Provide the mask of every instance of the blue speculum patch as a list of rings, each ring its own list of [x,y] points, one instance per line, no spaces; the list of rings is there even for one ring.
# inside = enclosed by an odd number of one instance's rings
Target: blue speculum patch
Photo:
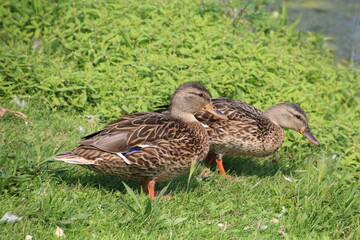
[[[143,148],[139,146],[136,146],[131,148],[127,151],[122,153],[124,156],[128,153],[135,151],[139,151]]]

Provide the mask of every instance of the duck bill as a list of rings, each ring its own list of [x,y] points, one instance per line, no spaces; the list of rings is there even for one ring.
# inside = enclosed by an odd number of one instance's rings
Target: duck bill
[[[223,113],[218,110],[214,108],[213,104],[210,104],[208,105],[202,110],[208,113],[213,115],[215,118],[223,120],[228,120],[228,119]]]
[[[313,135],[311,131],[309,130],[311,129],[302,129],[304,130],[300,130],[299,133],[300,133],[311,143],[317,146],[320,146],[320,144],[317,140]]]

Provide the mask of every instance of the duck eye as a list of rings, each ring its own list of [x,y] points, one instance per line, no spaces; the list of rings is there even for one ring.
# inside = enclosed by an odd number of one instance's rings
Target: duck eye
[[[202,93],[198,93],[198,96],[203,97],[204,97],[204,94]]]
[[[297,114],[295,114],[295,117],[301,120],[301,116]]]

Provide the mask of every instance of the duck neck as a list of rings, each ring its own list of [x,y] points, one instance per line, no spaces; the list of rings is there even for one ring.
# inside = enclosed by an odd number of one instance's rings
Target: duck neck
[[[276,115],[277,114],[275,114],[271,111],[267,111],[269,110],[265,111],[262,115],[268,119],[274,124],[278,126],[280,126],[279,121]]]
[[[266,110],[262,115],[263,116],[269,121],[269,125],[265,128],[267,129],[266,133],[264,137],[264,150],[265,148],[264,156],[271,154],[277,150],[281,145],[283,141],[285,135],[283,129],[281,125],[281,120],[279,120],[279,115],[276,114],[276,112]]]
[[[179,120],[183,122],[198,122],[198,121],[193,114],[181,111],[179,111],[176,109],[171,108],[170,111],[170,115],[174,118]]]
[[[278,126],[282,128],[286,128],[286,125],[284,121],[286,120],[282,114],[279,110],[277,105],[274,105],[267,109],[263,114],[263,116],[264,116],[270,120],[273,123]]]
[[[284,134],[283,130],[284,126],[283,121],[284,121],[283,117],[277,110],[276,105],[275,105],[266,110],[262,115],[263,116],[269,120],[274,127],[273,128],[269,127],[269,129],[273,129],[274,132],[277,132],[277,135],[282,135],[282,138]],[[275,133],[270,133],[273,134]]]

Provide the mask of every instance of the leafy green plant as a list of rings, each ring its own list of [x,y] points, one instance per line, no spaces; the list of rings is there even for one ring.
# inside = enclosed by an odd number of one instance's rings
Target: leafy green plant
[[[124,200],[120,197],[120,202],[130,211],[134,213],[136,217],[141,217],[145,219],[143,220],[146,220],[151,216],[149,215],[153,214],[159,204],[159,201],[163,195],[164,195],[168,188],[168,186],[164,187],[156,197],[155,200],[154,200],[147,198],[145,205],[146,206],[142,206],[140,202],[139,198],[134,192],[127,184],[123,182],[123,184],[125,187],[126,191],[131,197],[135,204],[136,205],[131,205],[129,204]]]

